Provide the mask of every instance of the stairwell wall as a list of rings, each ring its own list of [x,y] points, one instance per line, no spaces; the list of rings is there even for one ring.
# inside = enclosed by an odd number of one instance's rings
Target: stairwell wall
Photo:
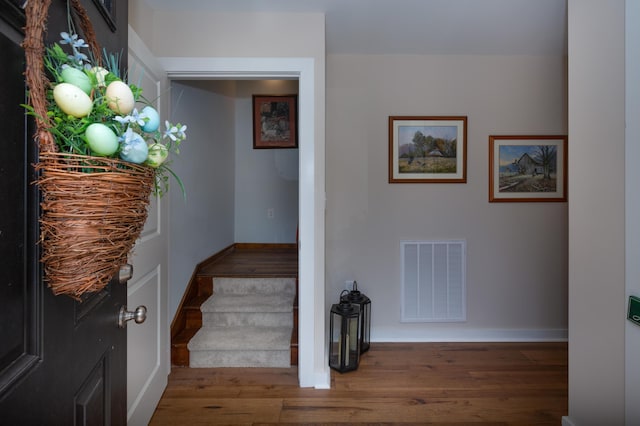
[[[299,154],[298,149],[253,149],[252,102],[252,95],[281,95],[298,93],[298,80],[238,80],[236,84],[236,110],[235,133],[236,137],[235,168],[235,243],[295,243],[298,220],[298,212]],[[274,213],[269,217],[268,209]]]
[[[234,169],[235,132],[231,124],[235,119],[234,87],[232,81],[220,86],[217,91],[212,91],[201,81],[173,81],[171,90],[172,120],[187,124],[187,137],[180,155],[176,156],[171,167],[182,180],[186,190],[186,200],[174,181],[170,192],[169,241],[170,268],[169,275],[169,317],[173,318],[194,270],[195,263],[200,262],[234,242]]]

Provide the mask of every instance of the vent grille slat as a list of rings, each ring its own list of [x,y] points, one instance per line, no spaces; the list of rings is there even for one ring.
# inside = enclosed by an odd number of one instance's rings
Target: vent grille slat
[[[401,241],[402,272],[402,307],[401,322],[457,322],[466,321],[466,279],[465,275],[466,263],[466,243],[462,240],[453,241]]]

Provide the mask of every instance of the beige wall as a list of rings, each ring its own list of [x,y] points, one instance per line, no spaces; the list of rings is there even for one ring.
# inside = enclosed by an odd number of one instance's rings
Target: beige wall
[[[356,279],[373,301],[384,301],[384,309],[374,310],[372,339],[453,340],[551,339],[567,337],[567,205],[563,203],[488,203],[488,135],[493,134],[566,134],[566,63],[563,57],[523,56],[331,56],[327,58],[327,124],[316,132],[326,131],[327,226],[326,231],[326,286],[327,306],[334,302],[347,279]],[[323,30],[323,15],[293,14],[216,14],[155,12],[152,47],[157,56],[313,56],[324,81],[324,46],[315,35]],[[407,239],[452,239],[467,239],[468,322],[451,324],[400,324],[400,241]],[[468,184],[387,184],[387,119],[389,115],[468,115]],[[185,31],[157,31],[171,26]]]
[[[640,117],[640,48],[640,27],[635,23],[640,22],[640,0],[626,0],[625,5],[625,51],[626,84],[625,93],[626,115],[626,137],[625,146],[626,168],[625,202],[626,218],[625,232],[626,242],[626,256],[625,275],[627,295],[640,296],[640,239],[636,237],[640,235],[640,194],[635,183],[640,182],[640,170],[635,166],[635,162],[640,156],[640,121],[636,118]],[[627,424],[640,424],[640,362],[640,327],[627,320],[625,330],[626,334],[625,343],[625,417]]]
[[[195,12],[169,13],[156,12],[155,28],[172,28],[172,31],[155,31],[153,51],[160,56],[208,56],[231,57],[254,56],[264,57],[295,56],[311,56],[324,57],[324,38],[319,42],[317,35],[324,34],[324,14],[284,14],[262,13],[249,14],[229,13],[205,13]]]
[[[513,56],[352,56],[335,55],[327,58],[327,299],[335,303],[345,280],[356,279],[360,289],[372,299],[372,340],[490,340],[567,338],[567,203],[488,203],[488,136],[495,134],[566,134],[566,63],[563,57]],[[400,324],[401,297],[400,240],[465,239],[467,243],[467,323]],[[388,184],[388,119],[389,115],[464,115],[468,117],[467,184]]]
[[[374,303],[374,336],[410,336],[467,335],[465,330],[554,330],[566,327],[567,279],[569,283],[569,329],[570,342],[569,415],[576,424],[622,424],[624,412],[624,257],[624,58],[623,53],[624,1],[569,0],[569,36],[568,106],[564,95],[567,90],[566,69],[559,58],[531,57],[328,57],[327,61],[327,163],[327,294],[329,304],[346,279],[357,279]],[[317,68],[324,82],[324,46],[311,35],[323,19],[317,17],[276,34],[266,24],[289,21],[276,16],[176,15],[149,16],[139,1],[129,2],[131,24],[158,56],[249,56],[274,54],[275,46],[318,59]],[[468,279],[469,321],[465,324],[422,326],[399,325],[399,239],[414,238],[466,238],[468,243]],[[487,136],[502,133],[555,133],[569,131],[569,205],[558,204],[491,204],[487,202]],[[468,184],[462,185],[388,185],[387,180],[387,116],[393,114],[457,114],[469,116]],[[523,281],[509,279],[512,274],[526,270],[535,271]],[[521,232],[532,238],[532,246],[517,241]],[[293,38],[289,30],[302,30]],[[539,260],[550,267],[538,268]]]
[[[132,1],[128,1],[128,13],[129,25],[135,30],[136,34],[144,40],[145,46],[152,51],[152,45],[154,32],[154,17],[155,13],[154,10],[149,7],[145,0],[134,0]]]
[[[571,183],[569,207],[569,416],[576,425],[619,425],[624,423],[624,396],[625,262],[625,201],[624,156],[625,142],[624,121],[625,115],[624,0],[599,1],[569,0],[569,131],[570,135],[569,178]],[[594,28],[606,28],[606,31],[594,31]]]

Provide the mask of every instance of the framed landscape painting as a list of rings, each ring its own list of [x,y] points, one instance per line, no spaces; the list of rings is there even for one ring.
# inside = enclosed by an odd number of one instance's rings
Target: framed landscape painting
[[[254,138],[253,145],[254,149],[275,148],[297,148],[298,144],[297,139],[297,95],[276,95],[272,96],[260,95],[253,95],[253,134]]]
[[[466,154],[467,116],[454,116],[450,117],[438,116],[431,117],[411,116],[389,116],[389,183],[466,183]]]
[[[566,135],[556,136],[543,136],[489,136],[489,202],[565,202],[567,198],[567,157],[568,141]]]

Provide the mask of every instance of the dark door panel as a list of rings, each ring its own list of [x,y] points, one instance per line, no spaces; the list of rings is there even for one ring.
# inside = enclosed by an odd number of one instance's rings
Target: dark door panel
[[[87,295],[80,302],[65,296],[54,296],[43,281],[37,244],[38,238],[39,196],[32,166],[37,160],[37,147],[33,140],[34,128],[20,104],[25,103],[24,55],[20,44],[23,38],[24,18],[20,0],[0,0],[0,47],[3,63],[0,69],[0,127],[2,131],[0,163],[0,375],[0,425],[126,425],[126,329],[118,327],[118,314],[121,306],[126,305],[126,286],[115,279],[101,292]],[[109,2],[103,7],[104,0],[83,0],[100,44],[112,52],[123,53],[122,60],[126,61],[127,19],[127,1]],[[49,43],[58,40],[60,31],[67,31],[66,0],[53,0],[47,24]]]

